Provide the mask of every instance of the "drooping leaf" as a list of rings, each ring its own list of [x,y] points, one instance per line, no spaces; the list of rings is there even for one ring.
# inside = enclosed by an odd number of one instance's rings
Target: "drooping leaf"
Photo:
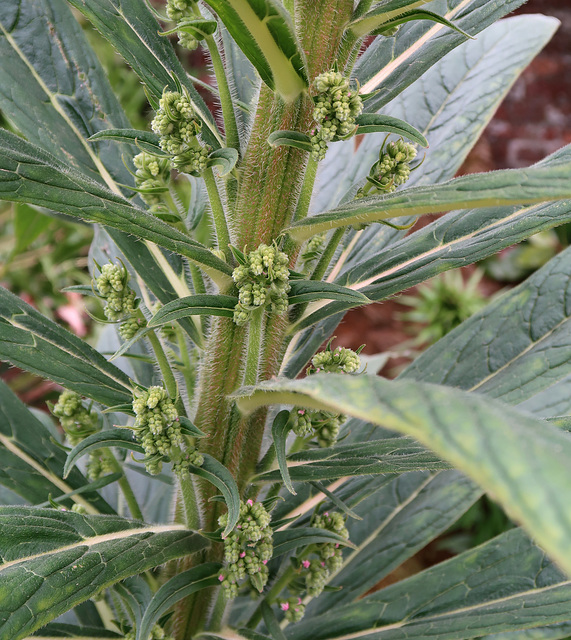
[[[378,132],[393,133],[407,138],[419,144],[423,147],[428,147],[428,142],[422,133],[414,127],[399,119],[389,116],[371,113],[363,113],[356,118],[355,123],[358,125],[357,134],[366,134]]]
[[[311,152],[312,150],[311,138],[307,134],[296,131],[278,130],[280,131],[274,131],[268,138],[268,142],[272,147],[287,146],[299,149],[303,151]]]
[[[97,132],[88,139],[91,143],[98,140],[111,140],[131,145],[136,147],[144,151],[148,151],[156,155],[164,156],[168,156],[161,148],[159,144],[159,136],[153,132],[134,129],[108,129]]]
[[[165,613],[179,600],[205,588],[219,585],[219,575],[222,564],[214,562],[209,562],[180,573],[161,586],[153,597],[144,613],[141,623],[137,630],[136,640],[146,640],[155,624],[160,618]]]
[[[126,375],[85,342],[68,331],[45,317],[18,297],[0,287],[0,323],[2,338],[0,342],[0,357],[14,364],[39,375],[50,379],[73,391],[106,405],[114,405],[129,401],[132,397],[131,383]]]
[[[292,280],[290,284],[290,291],[288,295],[289,304],[296,304],[304,302],[312,302],[319,299],[336,300],[346,302],[353,306],[364,305],[371,301],[366,296],[359,292],[336,284],[322,281],[306,280]]]
[[[355,19],[349,23],[348,27],[353,33],[359,37],[375,31],[387,23],[412,10],[430,1],[428,0],[385,0],[375,5],[373,9]]]
[[[242,51],[256,68],[264,82],[287,102],[293,101],[308,85],[307,73],[302,49],[298,43],[290,16],[276,0],[233,0],[229,2],[222,0],[206,0],[207,4],[214,9]]]
[[[523,525],[564,569],[571,571],[571,544],[565,532],[571,525],[562,506],[566,498],[562,487],[571,486],[571,470],[565,460],[571,453],[571,436],[555,427],[534,419],[490,398],[453,389],[408,380],[390,381],[366,375],[351,377],[335,374],[317,374],[300,381],[281,380],[259,385],[241,393],[238,403],[241,408],[249,410],[261,405],[277,403],[291,403],[347,414],[414,437],[441,457],[468,475],[501,504],[510,517]]]
[[[186,33],[196,36],[200,39],[205,36],[212,35],[215,33],[218,27],[218,23],[214,20],[200,19],[182,19],[174,29],[168,31],[163,35],[180,31]]]
[[[280,473],[285,486],[289,492],[295,495],[296,493],[292,485],[287,464],[286,453],[286,449],[287,437],[290,431],[289,418],[290,412],[286,410],[282,410],[276,416],[272,424],[272,437],[278,463]]]
[[[568,621],[567,603],[571,594],[571,584],[520,529],[514,529],[478,547],[348,605],[329,608],[318,616],[306,616],[302,622],[286,629],[286,637],[298,640],[362,639],[373,640],[399,640],[434,637],[458,640],[486,636],[491,629],[496,633],[514,631]]]
[[[273,537],[273,557],[277,557],[290,551],[313,544],[328,543],[333,543],[349,547],[354,547],[353,543],[339,535],[331,531],[314,527],[296,527],[274,532]]]
[[[217,149],[223,144],[211,114],[177,58],[170,42],[159,35],[160,27],[146,5],[140,0],[70,0],[71,4],[83,14],[113,46],[123,57],[144,83],[153,97],[157,100],[161,97],[165,87],[172,91],[177,91],[177,85],[173,77],[178,78],[190,96],[193,107],[203,123],[201,134],[207,143]]]
[[[111,428],[92,434],[84,439],[72,449],[68,455],[63,472],[63,477],[66,478],[70,471],[76,463],[78,459],[87,454],[88,452],[102,448],[111,447],[123,448],[141,453],[145,453],[143,447],[135,441],[132,429],[118,428]]]
[[[571,174],[571,161],[555,162],[550,166],[536,165],[526,169],[512,169],[462,176],[438,185],[414,187],[383,196],[366,197],[340,206],[333,210],[304,219],[287,230],[291,236],[300,241],[334,228],[352,225],[361,225],[406,215],[420,215],[470,207],[484,207],[552,201],[571,197],[571,188],[569,178]]]
[[[465,36],[440,24],[432,25],[426,21],[408,23],[402,26],[394,38],[380,37],[363,55],[355,69],[354,75],[359,82],[365,94],[380,89],[379,93],[367,101],[367,111],[376,111],[388,103],[421,76],[448,53],[465,42]],[[499,19],[518,8],[524,0],[449,0],[433,6],[438,13],[468,34],[475,36]]]
[[[102,589],[129,576],[137,574],[176,558],[196,552],[206,545],[204,538],[180,525],[147,525],[115,516],[84,516],[73,512],[17,507],[1,507],[0,512],[0,598],[2,612],[0,616],[0,633],[2,637],[20,640],[74,606],[92,597]]]
[[[28,409],[5,384],[0,381],[0,483],[32,504],[43,503],[50,495],[57,499],[62,495],[71,494],[78,495],[73,499],[91,513],[113,513],[113,509],[93,490],[84,492],[80,495],[73,493],[79,489],[89,486],[88,480],[76,469],[72,471],[66,481],[61,480],[66,457],[65,452],[54,442],[50,432]]]
[[[239,157],[237,150],[232,148],[222,148],[214,151],[209,155],[207,165],[209,167],[219,167],[219,175],[222,177],[227,175],[234,169]]]
[[[148,327],[156,327],[176,321],[194,315],[213,315],[225,317],[233,317],[233,311],[238,301],[237,297],[225,295],[200,294],[175,300],[161,307],[149,322]]]
[[[190,466],[190,472],[208,481],[220,490],[228,509],[228,521],[223,534],[226,537],[234,528],[238,521],[240,510],[240,498],[239,491],[233,476],[228,469],[217,460],[208,454],[202,454],[204,459],[203,463],[200,467]]]
[[[150,241],[182,255],[206,268],[213,276],[217,271],[223,274],[231,274],[231,268],[202,245],[141,209],[131,205],[127,201],[65,166],[50,154],[12,134],[5,131],[0,131],[0,199],[15,201],[24,201],[65,213],[83,220],[101,223]]]

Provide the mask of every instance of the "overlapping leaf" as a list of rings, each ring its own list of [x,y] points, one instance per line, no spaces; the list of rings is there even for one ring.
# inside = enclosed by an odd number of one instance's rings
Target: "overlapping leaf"
[[[350,377],[337,374],[323,375],[318,374],[299,381],[277,380],[243,391],[238,401],[240,407],[249,410],[261,405],[283,403],[320,408],[350,415],[413,437],[469,476],[501,504],[512,518],[524,526],[563,568],[571,572],[571,539],[567,533],[571,525],[565,505],[567,497],[561,487],[571,486],[571,470],[567,462],[571,449],[571,437],[557,428],[529,417],[493,400],[454,389],[405,380],[396,382],[369,376]]]
[[[129,576],[137,574],[176,558],[196,552],[208,544],[203,538],[179,525],[149,525],[113,516],[84,516],[73,512],[17,507],[1,507],[0,512],[0,597],[3,606],[0,615],[0,637],[20,640],[69,609],[95,595],[102,589]]]

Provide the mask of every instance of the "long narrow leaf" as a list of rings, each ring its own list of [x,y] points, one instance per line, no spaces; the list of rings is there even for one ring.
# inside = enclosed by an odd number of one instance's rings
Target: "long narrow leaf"
[[[161,307],[153,317],[149,323],[148,327],[155,327],[195,315],[211,315],[227,317],[233,317],[234,308],[238,301],[234,296],[202,294],[183,298],[171,302]]]

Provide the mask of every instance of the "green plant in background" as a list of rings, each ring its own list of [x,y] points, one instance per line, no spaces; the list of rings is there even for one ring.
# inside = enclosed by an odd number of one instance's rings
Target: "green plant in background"
[[[394,382],[366,374],[355,351],[323,345],[349,308],[385,299],[452,268],[483,259],[512,244],[571,220],[571,150],[567,146],[533,167],[451,179],[510,85],[557,28],[557,20],[536,15],[500,20],[522,0],[405,0],[316,2],[312,0],[169,0],[163,26],[141,0],[69,0],[115,47],[139,77],[155,115],[151,129],[132,129],[65,0],[0,1],[0,108],[19,135],[0,130],[0,197],[95,224],[90,260],[93,282],[74,291],[102,299],[105,326],[96,350],[5,289],[0,289],[0,358],[59,383],[65,390],[53,409],[67,433],[62,444],[52,422],[28,410],[3,384],[0,392],[0,639],[17,640],[30,637],[310,639],[436,637],[461,639],[515,632],[545,639],[569,635],[571,552],[569,402],[566,382],[571,372],[568,296],[569,250],[557,255],[519,287],[496,299],[434,344]],[[456,522],[487,491],[519,526],[449,561],[367,596],[377,582]],[[221,121],[213,119],[162,30],[179,32],[184,45],[207,47],[217,83]],[[405,232],[421,214],[449,211],[441,219],[407,236]],[[362,43],[369,35],[377,36],[361,56]]]

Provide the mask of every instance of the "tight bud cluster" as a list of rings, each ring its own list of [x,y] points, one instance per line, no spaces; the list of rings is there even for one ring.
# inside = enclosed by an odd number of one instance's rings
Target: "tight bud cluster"
[[[157,206],[161,201],[159,193],[168,191],[168,185],[170,178],[170,159],[156,156],[145,152],[141,152],[133,158],[133,162],[136,169],[135,176],[135,183],[140,192],[143,201],[150,206]]]
[[[287,621],[292,623],[300,621],[303,617],[305,613],[305,606],[302,602],[301,598],[299,596],[278,600],[279,607],[284,613],[284,617]]]
[[[159,624],[155,624],[152,629],[150,635],[148,636],[148,640],[173,640],[172,636],[167,636],[163,628]],[[136,636],[136,631],[137,630],[133,629],[124,636],[124,640],[135,640]]]
[[[368,183],[374,187],[367,193],[385,193],[394,192],[398,186],[402,185],[409,179],[411,170],[410,163],[417,157],[417,151],[413,144],[405,142],[402,138],[396,141],[390,142],[382,148],[379,154],[379,160],[373,165],[367,178]]]
[[[302,267],[302,272],[307,273],[313,264],[322,254],[325,246],[326,234],[319,234],[310,239],[307,243],[301,255]]]
[[[121,337],[125,340],[129,340],[135,336],[138,331],[146,326],[146,320],[143,318],[132,316],[121,323],[119,327],[119,333]]]
[[[212,151],[212,147],[206,145],[204,146],[190,149],[176,156],[172,160],[172,166],[180,172],[193,175],[198,176],[207,168],[209,155]]]
[[[101,450],[90,452],[89,458],[86,467],[86,473],[88,478],[92,481],[98,480],[105,475],[114,471],[114,467],[109,453]]]
[[[152,130],[160,136],[160,145],[163,151],[175,156],[183,153],[188,150],[190,146],[194,144],[197,135],[200,131],[201,125],[197,117],[188,94],[165,90],[159,102],[159,108],[151,124]]]
[[[314,98],[314,109],[313,116],[317,124],[312,136],[312,156],[317,162],[325,157],[328,142],[342,139],[352,134],[355,130],[355,119],[361,112],[363,107],[361,98],[356,91],[351,91],[349,87],[349,79],[336,71],[332,70],[321,74],[314,79],[313,87],[317,94]]]
[[[239,325],[243,325],[248,322],[253,311],[261,307],[267,307],[271,313],[280,314],[287,310],[288,302],[289,283],[288,256],[273,246],[262,244],[256,249],[250,252],[246,257],[245,262],[234,269],[233,274],[233,279],[239,290],[239,301],[234,312],[234,322]]]
[[[193,9],[196,4],[196,0],[167,0],[166,11],[168,18],[173,21],[179,21],[185,18],[191,17],[193,13]]]
[[[110,321],[117,322],[134,313],[137,308],[136,295],[134,291],[127,286],[129,279],[129,275],[127,269],[122,265],[118,265],[110,263],[105,265],[101,269],[101,274],[95,280],[95,286],[99,294],[106,302],[104,310],[104,314]]]
[[[224,541],[224,557],[226,564],[219,577],[222,588],[229,599],[238,596],[238,583],[248,576],[252,586],[261,592],[266,584],[268,576],[267,562],[271,559],[273,551],[272,530],[270,526],[270,516],[262,503],[256,503],[251,500],[241,502],[239,519],[235,528]],[[223,514],[218,521],[221,527],[225,527],[228,521],[228,514]]]
[[[298,437],[304,437],[315,436],[320,447],[332,446],[337,440],[341,426],[346,420],[346,415],[315,409],[305,409],[301,407],[294,407],[290,415],[291,428]],[[329,341],[325,350],[315,355],[306,371],[307,375],[323,372],[336,373],[355,373],[362,365],[358,354],[360,350],[356,352],[350,349],[339,347],[332,350]]]
[[[321,543],[316,545],[316,553],[319,558],[302,561],[302,566],[306,569],[305,580],[307,594],[313,597],[320,595],[324,588],[331,574],[336,572],[342,567],[342,553],[338,543]],[[345,517],[339,513],[330,513],[326,512],[322,515],[316,515],[313,520],[312,526],[317,528],[324,529],[336,533],[346,540],[350,537],[345,524]]]
[[[161,471],[163,458],[168,457],[172,454],[173,447],[179,447],[183,442],[183,438],[178,420],[178,413],[172,401],[164,388],[153,386],[133,398],[133,409],[136,415],[134,429],[136,433],[136,437],[143,447],[145,452],[144,462],[148,472],[154,475]]]
[[[88,436],[98,431],[98,419],[97,415],[84,407],[81,400],[81,396],[74,391],[64,390],[52,410],[53,415],[58,418],[72,446],[76,445],[82,440]]]
[[[194,466],[198,467],[202,466],[204,459],[203,455],[195,448],[187,450],[181,458],[175,462],[173,462],[173,472],[182,477],[187,477],[189,474],[189,467]]]

